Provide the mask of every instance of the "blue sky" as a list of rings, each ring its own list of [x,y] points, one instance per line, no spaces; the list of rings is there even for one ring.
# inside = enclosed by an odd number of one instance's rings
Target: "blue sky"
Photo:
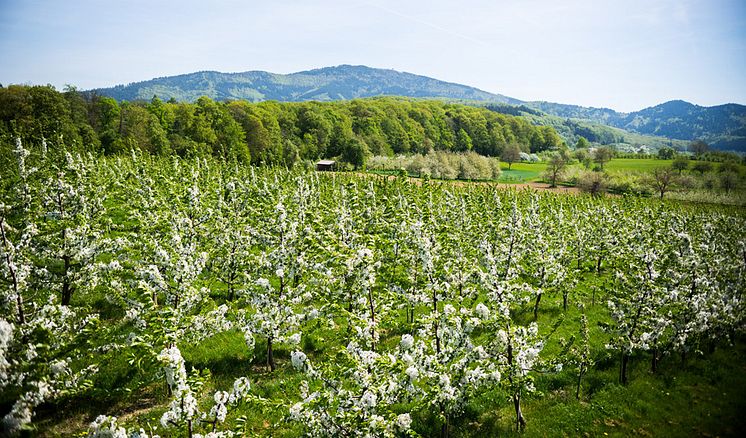
[[[0,83],[53,84],[59,88],[69,83],[85,89],[203,70],[231,72],[257,70],[285,73],[341,64],[359,64],[405,71],[460,83],[525,100],[543,100],[632,111],[676,98],[707,106],[730,102],[746,103],[746,0],[637,0],[615,1],[593,0],[499,0],[421,1],[365,0],[331,1],[267,0],[261,2],[232,0],[124,1],[0,0]]]

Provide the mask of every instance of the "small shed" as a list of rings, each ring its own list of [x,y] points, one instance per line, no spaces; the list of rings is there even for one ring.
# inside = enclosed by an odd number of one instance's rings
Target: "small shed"
[[[316,163],[316,170],[319,171],[333,171],[336,163],[332,160],[321,160]]]

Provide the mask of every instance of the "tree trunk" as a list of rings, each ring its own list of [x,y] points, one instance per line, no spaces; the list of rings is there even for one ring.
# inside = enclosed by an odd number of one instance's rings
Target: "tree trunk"
[[[441,426],[441,435],[440,433],[441,438],[448,438],[449,434],[449,425],[448,416],[447,414],[443,414],[444,420],[444,422]]]
[[[541,298],[543,294],[544,293],[538,293],[536,299],[534,307],[533,312],[534,321],[536,321],[538,317],[538,310]]]
[[[581,383],[583,375],[582,365],[581,368],[578,373],[577,383],[576,390],[576,400],[579,400],[579,396],[581,387]]]
[[[657,372],[658,358],[658,351],[656,346],[652,350],[651,373],[655,373]]]
[[[23,302],[23,298],[16,288],[16,302],[18,317],[18,321],[21,326],[25,325],[25,315]]]
[[[12,263],[8,249],[8,240],[5,233],[4,222],[4,218],[0,217],[0,233],[2,237],[5,250],[6,265],[8,266],[14,293],[16,297],[16,301],[18,321],[21,326],[25,325],[25,314],[23,304],[23,298],[18,288],[18,282],[14,263]]]
[[[517,430],[522,432],[526,426],[526,422],[522,414],[520,403],[520,392],[513,394],[513,399],[514,407],[516,415],[516,426]]]
[[[371,321],[371,327],[370,331],[371,341],[371,347],[372,351],[376,351],[376,343],[375,341],[376,337],[375,328],[376,324],[376,320],[375,307],[372,294],[372,288],[369,288],[368,291],[369,309]]]
[[[439,356],[441,350],[440,339],[438,331],[438,326],[437,319],[434,324],[434,332],[436,343],[436,352]],[[437,314],[437,295],[435,290],[433,290],[433,297],[432,295],[433,303],[433,310],[432,308],[433,313]]]
[[[68,273],[70,266],[70,257],[66,255],[63,258],[64,263],[63,276],[63,280],[61,300],[61,304],[64,306],[68,306],[70,303],[72,295],[74,290],[74,286],[72,286],[68,277]]]
[[[629,357],[630,356],[623,352],[621,360],[620,373],[620,382],[625,385],[626,385],[628,381],[627,376],[627,369],[628,365]]]
[[[563,311],[565,312],[567,311],[568,297],[568,292],[566,291],[564,292],[563,293]]]
[[[269,368],[271,373],[274,371],[276,367],[273,355],[273,353],[272,338],[268,338],[267,343],[267,365]]]

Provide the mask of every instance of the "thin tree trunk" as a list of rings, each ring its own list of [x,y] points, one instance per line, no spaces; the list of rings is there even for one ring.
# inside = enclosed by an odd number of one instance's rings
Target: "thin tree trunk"
[[[25,314],[23,306],[23,298],[18,288],[18,282],[14,263],[11,262],[10,256],[8,248],[8,243],[4,228],[4,221],[2,217],[0,217],[0,233],[2,233],[3,244],[5,249],[6,260],[6,264],[8,267],[10,273],[13,286],[13,290],[16,297],[16,302],[18,319],[19,325],[25,325]]]
[[[534,307],[533,312],[534,321],[536,321],[538,317],[538,310],[541,298],[543,294],[544,293],[538,293],[536,299]]]
[[[440,338],[438,332],[438,326],[437,319],[434,324],[434,328],[436,344],[436,352],[439,356],[441,348],[440,343]],[[435,290],[433,290],[433,312],[437,314],[437,295]]]
[[[267,365],[269,368],[271,373],[274,371],[276,367],[273,355],[273,351],[272,338],[270,337],[267,341]]]
[[[448,438],[449,434],[449,422],[448,415],[444,413],[443,412],[444,422],[441,426],[441,435],[440,433],[441,438]]]
[[[70,282],[68,277],[68,273],[70,266],[70,256],[66,255],[62,257],[64,262],[63,275],[63,280],[61,300],[61,304],[64,306],[68,306],[70,303],[72,295],[74,291],[74,286]]]
[[[526,426],[526,422],[524,416],[523,418],[520,402],[520,392],[513,394],[513,399],[514,407],[516,415],[516,424],[517,430],[522,432]]]
[[[372,294],[372,288],[368,288],[368,293],[369,309],[371,321],[371,328],[370,332],[371,338],[371,348],[374,352],[376,348],[375,337],[375,333],[376,335],[375,328],[376,322],[375,307]]]
[[[563,293],[563,311],[567,312],[568,296],[568,292],[566,291],[564,292]]]
[[[630,356],[625,353],[622,354],[622,355],[620,371],[620,382],[625,385],[626,385],[628,381],[627,374],[627,369],[628,365],[629,357]]]

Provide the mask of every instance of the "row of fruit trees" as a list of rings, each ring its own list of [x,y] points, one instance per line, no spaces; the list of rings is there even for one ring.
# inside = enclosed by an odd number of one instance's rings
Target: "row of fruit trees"
[[[518,430],[527,426],[521,406],[539,374],[573,372],[580,398],[583,376],[594,366],[591,337],[603,337],[607,350],[618,358],[620,382],[627,383],[630,358],[648,355],[653,372],[663,357],[702,351],[715,341],[726,342],[743,332],[746,282],[746,217],[743,212],[622,198],[613,200],[500,189],[486,185],[460,186],[427,182],[421,186],[406,181],[247,167],[211,160],[156,159],[138,155],[107,159],[73,155],[45,147],[27,149],[18,141],[14,150],[14,167],[4,170],[0,204],[0,389],[4,400],[14,400],[2,423],[9,434],[33,427],[37,407],[96,395],[98,377],[115,361],[124,357],[135,370],[128,391],[161,382],[170,400],[157,424],[128,424],[105,412],[90,425],[91,436],[228,436],[259,428],[238,415],[249,409],[283,411],[282,421],[310,436],[414,436],[413,416],[430,415],[444,437],[474,395],[490,390],[511,402]],[[229,388],[205,394],[206,370],[191,369],[181,353],[185,345],[200,345],[225,332],[243,337],[249,357],[260,357],[267,370],[249,371]],[[271,376],[279,367],[292,368],[302,382],[296,394],[263,395],[252,388],[253,372]],[[575,337],[558,341],[563,347],[549,354],[544,349],[569,306],[581,309]],[[599,325],[590,325],[583,309],[591,304],[591,289],[609,317]],[[559,303],[561,316],[542,319],[542,313]]]

